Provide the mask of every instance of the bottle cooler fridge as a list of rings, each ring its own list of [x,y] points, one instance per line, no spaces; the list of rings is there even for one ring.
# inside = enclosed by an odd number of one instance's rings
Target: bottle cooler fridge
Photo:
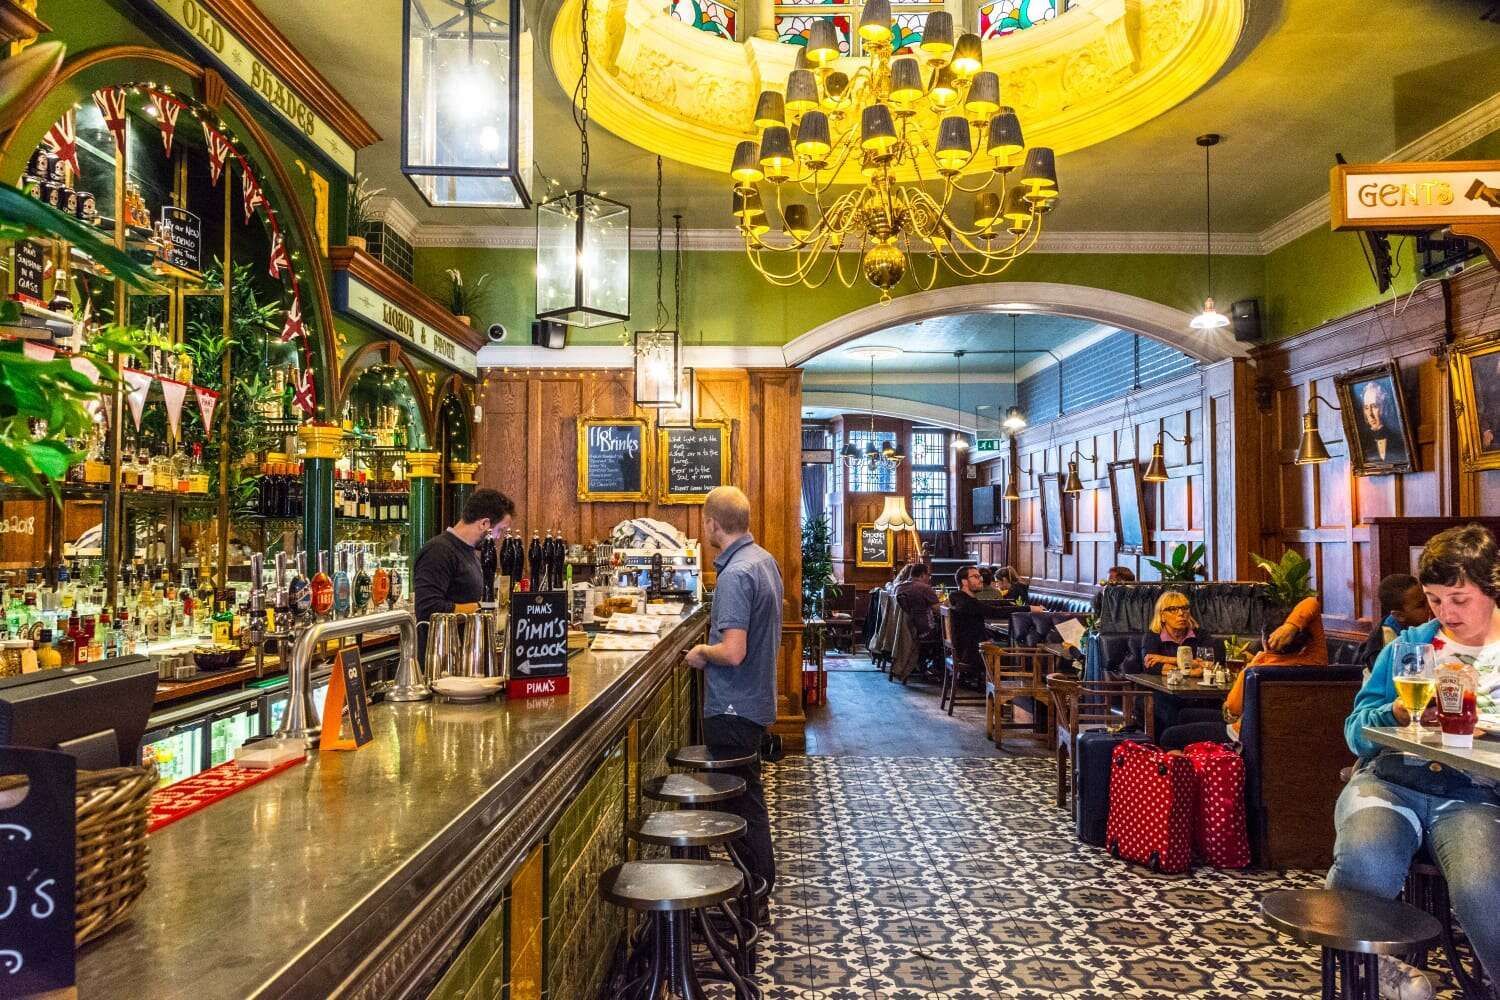
[[[142,740],[143,758],[154,757],[160,776],[160,785],[170,785],[205,770],[209,728],[209,719],[202,718],[173,725],[146,733]]]

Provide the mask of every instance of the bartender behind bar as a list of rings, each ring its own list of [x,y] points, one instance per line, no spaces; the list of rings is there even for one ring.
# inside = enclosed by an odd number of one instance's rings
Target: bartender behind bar
[[[466,502],[459,522],[428,541],[417,555],[413,571],[414,610],[418,622],[428,621],[433,614],[477,612],[484,593],[484,581],[478,545],[487,536],[495,537],[509,527],[514,513],[514,504],[507,496],[493,489],[481,488],[472,493]]]

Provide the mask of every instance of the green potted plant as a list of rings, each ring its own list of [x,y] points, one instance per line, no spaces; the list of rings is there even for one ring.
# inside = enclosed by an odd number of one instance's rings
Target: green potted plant
[[[802,524],[803,610],[804,618],[822,618],[828,591],[837,585],[831,553],[832,531],[829,517],[825,514],[805,519]]]
[[[1205,546],[1201,544],[1180,544],[1174,547],[1166,561],[1147,559],[1148,563],[1158,571],[1163,582],[1191,582],[1199,578],[1208,576],[1204,564]]]
[[[370,225],[377,221],[373,209],[373,200],[385,192],[383,188],[372,188],[368,186],[368,178],[362,173],[357,172],[353,180],[347,187],[347,228],[346,245],[361,250],[367,250],[367,235]]]
[[[1269,595],[1275,604],[1285,610],[1289,610],[1301,601],[1315,593],[1309,582],[1312,566],[1311,562],[1296,552],[1288,549],[1278,561],[1272,561],[1252,553],[1252,559],[1260,569],[1267,574],[1269,583]]]
[[[461,322],[472,326],[472,317],[484,301],[487,283],[490,277],[488,273],[480,275],[476,280],[466,283],[462,271],[451,268],[446,271],[449,282],[448,297],[450,310]]]

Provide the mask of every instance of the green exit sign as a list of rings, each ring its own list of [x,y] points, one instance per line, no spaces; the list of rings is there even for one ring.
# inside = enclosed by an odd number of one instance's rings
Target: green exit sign
[[[990,439],[981,438],[976,439],[975,448],[978,451],[996,451],[1000,450],[1000,443],[999,439]]]

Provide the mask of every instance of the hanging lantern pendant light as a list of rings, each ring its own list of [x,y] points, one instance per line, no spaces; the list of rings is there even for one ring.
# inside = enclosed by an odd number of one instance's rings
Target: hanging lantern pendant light
[[[656,159],[656,314],[654,327],[634,333],[634,403],[640,407],[663,409],[677,407],[680,387],[680,339],[678,330],[667,327],[669,317],[662,296],[663,258],[663,221],[662,204],[663,182],[663,159],[659,154]]]
[[[676,428],[690,428],[695,426],[696,373],[694,368],[683,366],[681,370],[676,405],[657,409],[657,423],[659,427]],[[681,337],[681,238],[682,214],[674,214],[674,275],[672,325]],[[700,330],[699,347],[702,339]]]
[[[1217,311],[1212,293],[1212,232],[1210,150],[1222,141],[1222,136],[1216,133],[1210,133],[1199,136],[1195,141],[1197,145],[1205,150],[1205,222],[1206,244],[1206,295],[1202,311],[1189,322],[1193,329],[1206,331],[1221,329],[1230,325],[1228,317]]]

